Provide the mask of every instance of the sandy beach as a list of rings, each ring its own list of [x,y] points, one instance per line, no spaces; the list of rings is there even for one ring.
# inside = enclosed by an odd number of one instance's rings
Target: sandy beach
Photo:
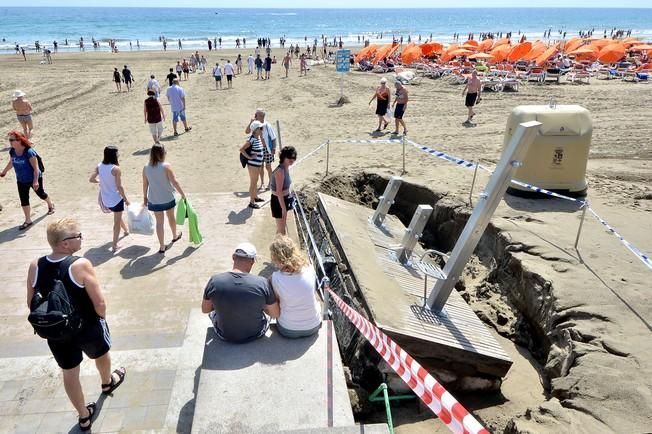
[[[518,341],[517,328],[503,295],[477,292],[488,273],[486,264],[479,264],[479,277],[465,281],[473,309],[503,337],[500,342],[516,361],[504,384],[502,395],[459,397],[492,431],[529,432],[642,432],[652,426],[651,299],[648,292],[651,272],[593,218],[587,217],[580,243],[580,256],[572,249],[581,213],[558,201],[505,200],[492,221],[497,240],[510,239],[509,255],[523,267],[523,275],[536,274],[555,288],[544,297],[541,319],[553,345],[546,360],[535,360],[528,351],[508,341]],[[10,103],[14,89],[23,89],[34,108],[34,143],[46,166],[45,188],[55,203],[85,203],[97,201],[97,186],[87,181],[107,144],[118,145],[125,189],[132,202],[142,199],[141,174],[152,140],[143,117],[144,89],[151,73],[156,75],[163,88],[168,69],[191,52],[172,50],[164,52],[57,53],[51,65],[39,64],[40,56],[0,56],[3,73],[0,83],[0,130],[20,129]],[[426,79],[408,88],[410,99],[405,117],[411,140],[456,156],[490,165],[499,161],[507,116],[517,104],[547,104],[552,96],[558,104],[579,104],[592,112],[593,136],[587,173],[590,205],[628,240],[644,252],[652,253],[652,126],[649,107],[650,84],[591,80],[591,84],[527,84],[517,92],[486,92],[477,108],[476,127],[464,128],[466,114],[461,87],[438,80]],[[208,58],[209,72],[192,74],[181,85],[187,93],[187,116],[193,131],[173,137],[167,99],[161,98],[167,117],[163,141],[179,182],[192,200],[193,194],[247,192],[248,180],[238,161],[238,149],[246,139],[244,131],[257,106],[267,109],[268,122],[280,121],[282,144],[296,146],[300,158],[326,140],[389,138],[389,134],[373,136],[378,120],[368,105],[381,74],[351,72],[344,79],[344,93],[351,103],[337,107],[341,81],[333,65],[313,65],[306,77],[299,77],[299,60],[294,59],[289,79],[282,78],[282,50],[275,47],[271,80],[259,81],[245,73],[235,77],[232,89],[216,91],[209,67],[242,54],[244,58],[253,50],[199,52]],[[405,180],[443,195],[459,212],[470,211],[466,205],[472,173],[407,146]],[[387,177],[401,172],[401,145],[333,143],[330,148],[329,177],[343,178],[342,196],[349,180],[361,171]],[[298,165],[292,176],[296,189],[318,190],[325,177],[326,154],[322,151]],[[23,221],[12,173],[0,181],[3,232]],[[398,416],[399,432],[447,432],[426,410],[419,415],[406,411],[409,416]],[[113,68],[121,69],[127,64],[135,77],[134,91],[117,93],[112,79]],[[27,236],[40,238],[45,249],[45,222],[40,222]],[[58,206],[56,216],[75,216],[79,208]],[[45,214],[46,207],[32,194],[34,216]],[[6,165],[8,146],[5,140],[1,163]],[[496,320],[501,312],[510,318],[506,325]],[[488,177],[480,174],[477,186],[485,186]],[[539,381],[539,375],[547,375],[552,381]],[[210,224],[210,216],[201,216],[205,225]],[[275,225],[269,216],[270,232]],[[248,198],[241,196],[244,209]]]

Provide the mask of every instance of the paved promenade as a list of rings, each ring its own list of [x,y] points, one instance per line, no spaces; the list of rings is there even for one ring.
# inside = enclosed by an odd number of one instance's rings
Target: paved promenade
[[[157,254],[158,246],[155,236],[132,235],[121,241],[122,247],[114,256],[109,250],[113,217],[100,211],[95,198],[86,198],[75,203],[58,202],[56,215],[40,218],[45,211],[40,204],[34,208],[35,225],[23,233],[16,229],[22,218],[21,209],[6,205],[0,216],[0,270],[3,280],[0,293],[0,432],[76,432],[76,414],[65,396],[60,371],[51,356],[45,341],[34,335],[26,319],[25,278],[30,259],[49,252],[45,234],[46,225],[51,219],[71,216],[80,220],[83,237],[81,254],[94,262],[107,302],[107,319],[112,335],[114,365],[128,368],[125,383],[110,397],[103,399],[100,393],[100,380],[93,362],[86,359],[82,364],[82,381],[88,402],[98,400],[99,414],[93,425],[93,432],[152,430],[159,432],[190,432],[203,350],[209,321],[199,310],[204,286],[211,275],[231,268],[231,252],[240,241],[251,241],[258,247],[259,259],[253,272],[268,275],[272,272],[268,247],[274,235],[275,226],[268,205],[259,210],[246,209],[247,198],[239,193],[188,195],[197,211],[205,241],[198,248],[188,244],[186,228],[182,241],[176,243],[163,255]]]

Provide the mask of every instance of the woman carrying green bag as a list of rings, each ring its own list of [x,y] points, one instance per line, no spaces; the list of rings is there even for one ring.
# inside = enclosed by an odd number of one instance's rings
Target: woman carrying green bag
[[[199,230],[198,223],[198,217],[187,198],[182,198],[179,202],[177,206],[176,221],[177,225],[183,226],[187,217],[189,224],[189,241],[194,244],[199,244],[202,242],[203,238]]]

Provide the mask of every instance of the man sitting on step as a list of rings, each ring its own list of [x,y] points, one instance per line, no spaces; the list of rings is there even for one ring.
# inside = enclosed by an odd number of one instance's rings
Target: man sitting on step
[[[269,317],[278,318],[280,311],[278,301],[267,279],[250,273],[256,258],[256,247],[249,243],[240,243],[232,254],[233,266],[231,271],[217,274],[211,277],[204,291],[202,306],[202,313],[208,313],[217,334],[223,340],[236,343],[244,343],[262,337],[267,331],[269,327]]]

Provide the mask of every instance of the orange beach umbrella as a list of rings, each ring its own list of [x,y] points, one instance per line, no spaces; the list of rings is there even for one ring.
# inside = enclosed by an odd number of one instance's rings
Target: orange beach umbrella
[[[581,60],[593,60],[597,59],[599,52],[597,48],[590,45],[585,45],[567,54],[576,56],[576,59]]]
[[[493,46],[493,48],[506,44],[510,44],[510,39],[508,38],[504,38],[497,40]]]
[[[469,41],[466,42],[468,43],[463,44],[460,48],[466,49],[471,51],[475,51],[479,49],[478,48],[476,45],[468,44]]]
[[[565,43],[563,48],[566,53],[573,51],[588,42],[587,40],[580,38],[576,37],[569,40]]]
[[[401,56],[401,63],[408,65],[413,63],[417,60],[420,59],[423,55],[421,47],[417,46],[409,47],[402,51]]]
[[[357,54],[355,58],[355,62],[359,62],[364,59],[372,56],[376,51],[378,47],[374,44],[372,44],[368,46],[361,49]]]
[[[486,51],[491,49],[493,45],[494,41],[493,39],[485,39],[485,40],[481,42],[478,46],[478,49],[482,51]]]
[[[625,46],[619,43],[613,43],[615,44],[608,45],[600,50],[598,56],[598,61],[604,64],[614,63],[620,60],[625,56],[626,50]]]
[[[535,59],[545,51],[547,47],[546,47],[545,43],[541,42],[542,41],[538,41],[533,44],[532,48],[529,53],[522,57],[523,60],[527,61],[531,61]]]
[[[630,48],[631,50],[646,51],[651,51],[652,49],[652,44],[640,44],[642,45],[637,45],[633,46]]]
[[[489,59],[494,57],[490,54],[486,53],[474,53],[469,56],[469,59]]]
[[[523,42],[513,47],[507,57],[508,61],[514,62],[520,59],[527,54],[528,54],[532,47],[532,42]]]
[[[392,44],[386,44],[379,48],[376,52],[373,59],[373,63],[374,65],[379,63],[379,61],[388,56],[393,47]]]
[[[536,58],[536,62],[537,66],[542,66],[552,57],[556,54],[558,50],[556,46],[552,46],[545,51],[539,56]]]
[[[613,43],[613,41],[608,39],[596,39],[598,40],[593,40],[590,45],[590,46],[595,47],[599,50],[599,49],[604,48],[604,47]]]
[[[506,59],[509,53],[511,52],[512,48],[509,44],[504,44],[492,49],[491,54],[495,62],[501,62]]]
[[[466,45],[470,45],[476,47],[480,46],[479,45],[479,42],[475,40],[468,40],[463,44]]]
[[[443,45],[437,42],[428,42],[430,43],[425,43],[421,45],[420,45],[423,55],[427,56],[431,54],[441,53],[442,49],[443,49]]]

